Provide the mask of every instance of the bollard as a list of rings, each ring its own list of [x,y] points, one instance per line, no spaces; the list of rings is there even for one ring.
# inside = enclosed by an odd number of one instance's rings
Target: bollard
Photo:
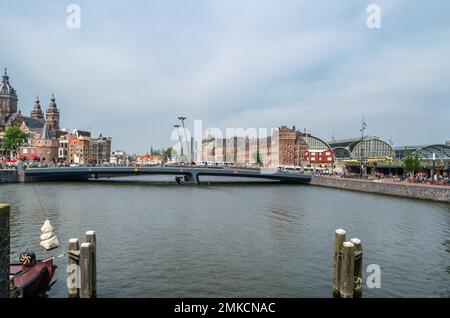
[[[363,254],[361,241],[357,238],[353,238],[350,240],[354,245],[354,297],[359,299],[362,295],[362,285],[363,287],[362,278]]]
[[[333,269],[333,297],[340,297],[340,285],[341,265],[341,256],[342,252],[343,244],[346,238],[346,231],[342,229],[337,229],[335,232],[334,248],[333,263],[334,268]]]
[[[97,255],[96,244],[96,236],[95,231],[87,231],[85,234],[87,243],[91,243],[93,246],[93,257],[92,266],[93,284],[92,289],[93,297],[95,298],[97,293],[96,290],[96,280],[97,282],[96,275],[97,271],[96,266]]]
[[[68,269],[69,275],[67,283],[68,287],[68,298],[79,298],[79,289],[78,287],[80,283],[80,270],[79,266],[80,252],[79,242],[77,238],[73,238],[69,240],[68,251],[68,261],[69,267]],[[76,266],[73,270],[72,265]]]
[[[352,298],[353,296],[354,278],[353,280],[354,274],[354,244],[350,242],[343,242],[342,258],[340,276],[340,298]]]
[[[95,284],[93,272],[94,252],[94,248],[92,243],[82,243],[80,250],[80,273],[81,279],[80,294],[80,298],[94,298],[94,288]]]
[[[0,204],[0,298],[10,298],[10,293],[9,289],[10,285],[9,277],[10,257],[10,209],[9,205]]]

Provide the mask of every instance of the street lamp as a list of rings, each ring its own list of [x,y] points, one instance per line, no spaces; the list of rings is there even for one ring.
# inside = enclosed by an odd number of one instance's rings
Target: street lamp
[[[181,148],[181,156],[183,156],[183,145],[181,139],[180,132],[179,134],[179,129],[180,125],[179,124],[176,124],[172,126],[177,129],[178,136]]]
[[[184,120],[188,119],[186,118],[188,117],[180,116],[177,118],[181,121],[183,129],[185,139],[186,143],[186,147],[189,154],[190,150],[189,152],[189,146],[187,138],[186,131],[184,123]],[[189,165],[191,162],[190,153],[188,157],[189,159]]]
[[[360,160],[360,172],[362,178],[363,176],[363,160],[364,144],[363,146],[364,138],[364,132],[367,127],[367,125],[364,120],[364,116],[363,115],[361,126],[361,130],[360,128],[361,134],[361,143]]]

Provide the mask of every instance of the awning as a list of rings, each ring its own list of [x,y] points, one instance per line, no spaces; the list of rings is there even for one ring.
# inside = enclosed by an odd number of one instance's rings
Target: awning
[[[35,154],[28,155],[26,154],[21,154],[17,156],[17,159],[21,160],[36,159],[40,159],[39,155]]]

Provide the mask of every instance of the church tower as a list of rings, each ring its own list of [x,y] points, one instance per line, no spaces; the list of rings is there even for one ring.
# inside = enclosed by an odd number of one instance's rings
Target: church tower
[[[31,118],[36,119],[44,119],[44,115],[41,108],[40,103],[38,95],[36,98],[34,107],[32,111],[31,112]]]
[[[60,116],[59,111],[55,102],[55,98],[53,94],[52,95],[51,102],[46,112],[46,123],[48,127],[49,131],[53,133],[60,129],[59,123],[60,121]]]
[[[4,125],[10,116],[17,112],[17,108],[18,98],[15,89],[10,85],[9,81],[9,77],[7,73],[7,69],[5,67],[3,78],[2,76],[2,81],[0,84],[0,125]]]

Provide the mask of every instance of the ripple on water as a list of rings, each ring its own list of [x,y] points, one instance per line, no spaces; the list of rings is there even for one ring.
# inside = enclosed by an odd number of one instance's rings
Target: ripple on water
[[[72,237],[83,238],[85,230],[94,229],[98,237],[98,295],[102,297],[329,297],[331,292],[333,234],[335,229],[341,227],[347,230],[348,238],[357,236],[362,239],[364,250],[364,265],[379,264],[382,269],[382,289],[364,290],[365,297],[450,297],[450,205],[304,186],[262,185],[217,185],[194,187],[132,183],[100,183],[44,183],[34,184],[47,214],[55,228],[63,245]],[[27,246],[36,250],[41,257],[61,253],[64,248],[46,254],[39,247],[39,229],[42,224],[42,214],[30,184],[0,185],[0,201],[11,203],[11,258],[16,259],[20,250]],[[66,297],[64,259],[56,260],[60,266],[55,276],[59,281],[50,292],[50,297]]]

